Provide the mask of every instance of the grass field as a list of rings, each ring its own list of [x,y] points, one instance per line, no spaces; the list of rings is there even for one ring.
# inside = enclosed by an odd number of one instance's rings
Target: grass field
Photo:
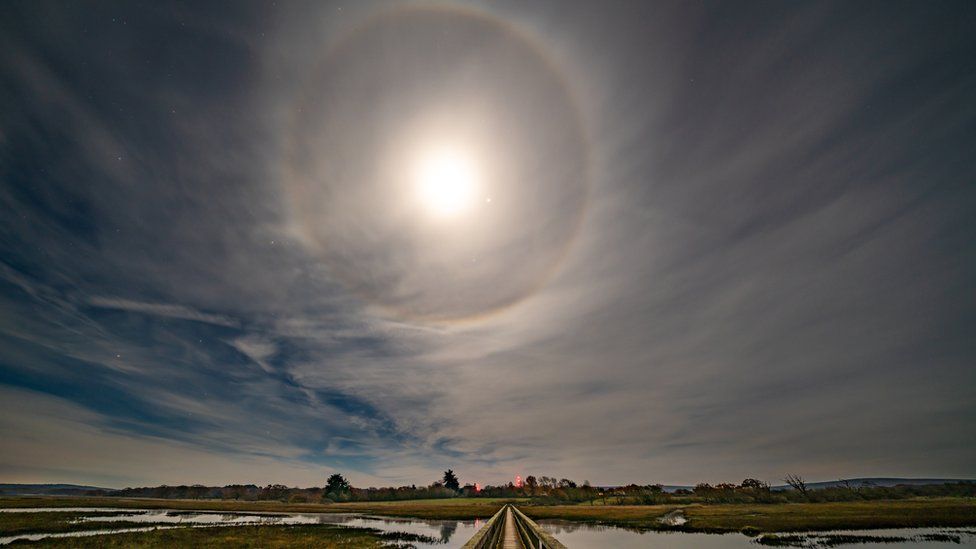
[[[931,499],[803,504],[799,503],[758,505],[727,504],[723,505],[691,505],[683,508],[689,526],[696,529],[721,531],[736,530],[751,526],[765,532],[784,531],[915,527],[959,527],[976,525],[976,500],[965,498]]]
[[[186,528],[114,534],[72,538],[53,538],[32,542],[14,542],[9,546],[17,547],[23,544],[32,547],[69,548],[132,548],[208,547],[225,548],[273,548],[296,547],[323,549],[343,548],[358,549],[378,549],[392,546],[391,542],[395,537],[369,530],[327,525],[310,526],[249,526],[202,528]],[[398,539],[411,540],[407,537]]]
[[[533,505],[529,501],[473,498],[327,504],[288,504],[277,502],[245,502],[210,500],[172,500],[150,499],[39,497],[0,497],[0,507],[96,507],[273,512],[351,512],[387,516],[458,520],[491,517],[505,502],[512,501],[533,519],[561,519],[642,529],[671,529],[694,531],[729,532],[751,527],[761,532],[772,532],[853,528],[878,528],[944,526],[976,526],[976,500],[969,498],[936,498],[882,501],[803,504],[709,504],[640,506],[632,505],[555,505],[551,506]],[[0,536],[12,528],[27,532],[31,521],[46,521],[56,529],[54,518],[4,517],[0,516]],[[660,523],[659,517],[678,508],[689,521],[681,527],[668,527]]]
[[[0,536],[7,536],[31,533],[69,532],[73,531],[96,530],[111,528],[122,528],[144,526],[144,524],[128,522],[74,522],[81,517],[98,515],[104,513],[88,512],[54,512],[32,513],[6,513],[0,513]]]
[[[657,519],[676,508],[676,506],[661,505],[643,506],[632,505],[606,506],[557,505],[555,506],[522,506],[518,508],[533,520],[546,519],[559,519],[593,523],[610,524],[645,529],[658,529],[664,527]]]
[[[188,500],[135,498],[14,496],[10,497],[0,497],[0,508],[35,507],[96,507],[195,510],[269,512],[345,512],[364,513],[388,516],[459,520],[491,517],[506,502],[518,504],[525,501],[518,499],[464,498],[376,502],[360,502],[329,504],[295,503],[285,503],[273,501]]]
[[[506,503],[525,504],[526,499],[458,498],[449,499],[416,500],[392,502],[362,502],[333,504],[324,506],[328,511],[351,512],[356,512],[387,516],[408,517],[431,519],[455,519],[460,520],[491,517]]]

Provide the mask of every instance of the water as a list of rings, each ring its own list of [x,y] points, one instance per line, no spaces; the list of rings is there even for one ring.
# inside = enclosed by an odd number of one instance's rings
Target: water
[[[255,513],[222,512],[169,511],[164,510],[138,510],[115,513],[110,515],[100,515],[81,517],[78,522],[109,522],[120,521],[140,523],[185,525],[191,526],[200,525],[230,526],[237,525],[283,525],[312,524],[323,523],[319,515],[313,514]]]
[[[120,512],[119,508],[80,507],[79,507],[39,507],[35,508],[0,508],[0,513],[8,512],[17,513],[44,512],[78,512],[82,513],[89,512]]]
[[[420,549],[459,548],[483,526],[484,521],[427,520],[407,518],[380,517],[348,513],[265,513],[96,508],[31,508],[27,509],[0,509],[0,512],[61,512],[102,513],[98,515],[79,517],[78,522],[90,523],[120,521],[143,524],[147,526],[54,534],[29,534],[0,538],[0,546],[18,539],[38,540],[50,537],[74,537],[170,528],[260,525],[337,524],[357,528],[369,528],[389,532],[404,532],[433,538],[433,543],[411,542]],[[741,534],[713,534],[654,532],[641,532],[614,527],[555,520],[540,520],[539,524],[571,549],[590,549],[612,547],[620,549],[671,549],[762,549],[753,539]],[[913,541],[894,545],[914,548],[945,549],[951,546],[976,548],[976,529],[921,528],[805,533],[804,547],[814,547],[827,536],[836,534],[905,537]],[[920,539],[924,536],[945,533],[958,537],[960,544]],[[838,547],[877,547],[880,543],[862,543],[857,545],[842,545]]]
[[[754,539],[741,534],[712,534],[650,531],[642,532],[613,527],[578,523],[560,520],[539,520],[539,525],[552,534],[561,542],[571,549],[591,549],[609,547],[620,549],[661,549],[665,548],[682,549],[760,549],[766,546],[755,543]],[[959,537],[960,544],[915,539],[904,543],[865,543],[836,545],[836,547],[877,547],[881,545],[889,546],[935,549],[947,549],[951,547],[963,547],[976,548],[976,529],[940,528],[915,528],[910,529],[861,530],[795,533],[789,535],[811,536],[807,543],[799,547],[823,547],[815,543],[825,536],[838,535],[887,536],[913,538],[934,534],[948,533]]]
[[[92,530],[80,532],[54,533],[22,534],[14,536],[4,537],[0,537],[0,545],[5,545],[20,540],[36,541],[49,538],[81,537],[111,534],[146,531],[179,528],[179,526],[162,526],[158,527],[143,527],[99,530]]]
[[[406,518],[379,517],[359,515],[354,515],[348,519],[329,522],[333,524],[340,524],[351,527],[363,527],[392,532],[404,532],[432,537],[437,541],[433,543],[410,542],[418,548],[457,548],[465,544],[484,524],[486,520],[429,520]]]
[[[110,522],[121,521],[147,524],[147,526],[50,534],[42,533],[0,537],[0,546],[19,539],[36,540],[52,537],[75,537],[149,530],[164,528],[263,525],[337,524],[355,528],[369,528],[389,532],[402,532],[426,536],[435,539],[434,543],[410,542],[419,549],[454,547],[460,547],[483,526],[484,520],[466,521],[429,520],[371,516],[347,513],[273,513],[221,512],[169,510],[94,508],[21,508],[1,510],[5,512],[86,512],[110,513],[80,517],[77,522]]]

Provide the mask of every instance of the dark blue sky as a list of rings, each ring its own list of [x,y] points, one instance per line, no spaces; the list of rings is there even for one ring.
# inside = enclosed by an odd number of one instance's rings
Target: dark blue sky
[[[865,475],[976,477],[976,284],[976,7],[970,2],[586,2],[387,4],[351,3],[66,3],[13,1],[0,4],[0,397],[0,481],[133,484],[267,482],[312,485],[341,470],[357,485],[427,484],[450,466],[467,482],[502,483],[517,473],[545,474],[597,483],[777,480],[790,471],[816,480]],[[476,200],[449,216],[415,192],[410,168],[428,149],[445,145],[474,172]]]

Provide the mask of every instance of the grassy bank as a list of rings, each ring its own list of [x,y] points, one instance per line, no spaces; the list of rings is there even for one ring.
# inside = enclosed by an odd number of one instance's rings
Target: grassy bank
[[[53,538],[32,542],[14,542],[11,547],[24,546],[50,548],[133,548],[205,547],[228,548],[274,548],[299,547],[321,549],[345,548],[356,549],[375,549],[391,547],[394,539],[413,540],[410,536],[401,536],[382,534],[373,530],[359,529],[328,525],[309,526],[250,526],[176,529],[123,533],[73,538]]]
[[[663,505],[609,505],[605,506],[558,505],[554,506],[522,506],[518,508],[533,520],[548,519],[558,519],[593,523],[606,524],[643,529],[657,529],[663,526],[658,519],[678,507]]]
[[[720,531],[737,530],[750,526],[764,532],[785,531],[917,527],[959,527],[976,525],[976,500],[964,498],[944,498],[911,500],[796,504],[743,505],[739,504],[693,505],[683,508],[689,527],[702,530]]]
[[[506,502],[520,504],[525,500],[513,499],[463,498],[379,502],[360,502],[329,504],[303,503],[285,503],[274,501],[192,500],[99,497],[67,497],[16,496],[0,498],[0,508],[39,507],[95,507],[194,510],[261,512],[267,512],[364,513],[388,516],[459,520],[491,517]]]
[[[0,513],[0,536],[8,536],[31,533],[54,533],[104,529],[111,528],[123,528],[145,526],[144,523],[118,521],[104,522],[74,522],[83,517],[115,513],[73,512],[9,513]]]
[[[965,498],[944,498],[910,500],[800,504],[727,504],[663,506],[555,506],[547,507],[521,506],[522,511],[534,519],[559,519],[606,524],[639,529],[664,529],[712,532],[736,532],[748,527],[758,532],[919,527],[955,527],[976,526],[976,500]],[[675,508],[681,510],[688,522],[682,526],[672,527],[663,525],[658,519]]]
[[[467,520],[479,518],[488,518],[495,514],[505,503],[513,503],[517,505],[523,505],[526,500],[510,499],[455,498],[451,499],[417,500],[390,502],[362,502],[333,504],[323,506],[330,512],[356,512],[387,516],[422,518],[426,519]]]
[[[532,505],[530,501],[472,498],[326,504],[289,504],[277,502],[247,502],[220,500],[173,500],[124,498],[0,497],[0,507],[97,507],[270,512],[351,512],[387,516],[458,520],[491,517],[506,501],[512,501],[533,519],[555,519],[604,524],[640,529],[670,529],[719,532],[738,531],[749,526],[760,532],[816,530],[856,528],[934,527],[976,526],[976,498],[930,498],[909,500],[792,504],[703,504],[681,505],[611,505],[603,506],[575,505]],[[658,520],[662,515],[679,508],[689,521],[681,527],[667,527]]]

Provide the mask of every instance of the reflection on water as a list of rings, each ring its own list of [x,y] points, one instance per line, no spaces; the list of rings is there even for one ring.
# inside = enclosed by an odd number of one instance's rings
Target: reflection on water
[[[93,512],[120,512],[119,508],[85,507],[37,507],[35,508],[0,508],[0,513],[22,513],[45,512],[74,512],[78,513]],[[126,510],[130,512],[138,512],[132,511]]]
[[[165,524],[205,525],[287,525],[324,523],[318,514],[254,513],[220,512],[177,511],[157,510],[136,510],[107,515],[88,516],[79,518],[77,522],[111,522],[120,521],[142,523]]]
[[[760,537],[760,544],[806,548],[835,547],[847,547],[853,545],[860,545],[876,546],[882,544],[929,548],[944,548],[947,542],[965,547],[976,547],[976,531],[956,528],[908,528],[902,529],[856,530],[791,533]],[[773,537],[776,543],[762,543],[765,537]]]
[[[341,524],[352,527],[372,528],[388,532],[403,532],[430,537],[437,541],[433,543],[417,542],[410,543],[419,549],[426,548],[458,548],[464,545],[477,531],[483,525],[483,521],[461,520],[431,520],[353,515],[348,515],[334,522],[325,519],[324,522]]]
[[[51,538],[81,537],[111,534],[148,531],[159,529],[170,529],[179,528],[179,526],[151,526],[149,527],[123,528],[119,529],[91,530],[79,532],[55,533],[20,534],[20,535],[5,537],[0,537],[0,545],[5,545],[17,541],[37,541],[42,539]]]
[[[660,548],[689,549],[697,548],[708,549],[762,549],[762,545],[755,543],[753,539],[741,534],[713,534],[630,530],[608,526],[584,524],[560,520],[539,520],[539,524],[568,547],[574,549],[589,549],[611,547],[622,549],[656,549]],[[856,544],[831,544],[830,547],[876,547],[880,545],[933,549],[945,549],[949,546],[976,548],[976,530],[951,528],[917,528],[908,529],[865,530],[790,534],[800,537],[802,544],[795,546],[808,548],[827,547],[823,542],[831,535],[901,538],[908,538],[907,542],[892,544],[887,542],[862,540]]]
[[[537,523],[568,547],[574,549],[583,549],[613,547],[621,549],[648,548],[700,549],[739,549],[744,548],[759,549],[758,545],[752,543],[752,539],[740,534],[730,534],[724,535],[693,533],[631,530],[610,526],[579,523],[561,520],[541,520]]]
[[[440,542],[447,544],[456,531],[458,527],[458,521],[445,521],[440,528]]]
[[[147,525],[141,527],[52,534],[29,534],[0,538],[0,545],[19,539],[36,540],[52,537],[72,537],[187,527],[195,528],[221,526],[337,524],[355,528],[370,528],[385,532],[399,532],[423,536],[431,542],[410,542],[416,548],[460,548],[484,525],[484,521],[430,520],[372,516],[348,513],[262,513],[93,508],[29,509],[4,509],[0,512],[42,512],[51,511],[89,513],[97,512],[103,514],[79,517],[76,522],[94,523],[122,521]],[[571,549],[613,548],[624,549],[649,548],[700,549],[761,549],[753,539],[740,534],[710,534],[629,530],[616,527],[557,520],[540,520],[539,524]],[[831,535],[888,537],[907,538],[911,541],[894,545],[920,548],[945,549],[948,543],[961,547],[976,548],[976,529],[919,528],[908,529],[868,530],[790,534],[799,537],[797,547],[822,547],[825,539]],[[880,543],[859,543],[857,547],[873,547]],[[848,544],[830,546],[853,547]]]
[[[438,547],[460,547],[483,525],[483,521],[429,520],[372,516],[348,513],[268,513],[224,512],[95,508],[23,508],[2,510],[8,512],[43,512],[54,511],[86,513],[97,512],[102,514],[78,517],[75,522],[95,523],[102,522],[116,522],[139,523],[148,525],[143,527],[111,529],[53,534],[39,533],[5,537],[0,537],[0,545],[7,544],[15,540],[36,540],[52,537],[76,537],[116,533],[146,531],[158,528],[203,527],[226,526],[335,524],[355,528],[370,528],[381,531],[414,534],[433,540],[434,542],[412,541],[411,545],[419,549]]]

